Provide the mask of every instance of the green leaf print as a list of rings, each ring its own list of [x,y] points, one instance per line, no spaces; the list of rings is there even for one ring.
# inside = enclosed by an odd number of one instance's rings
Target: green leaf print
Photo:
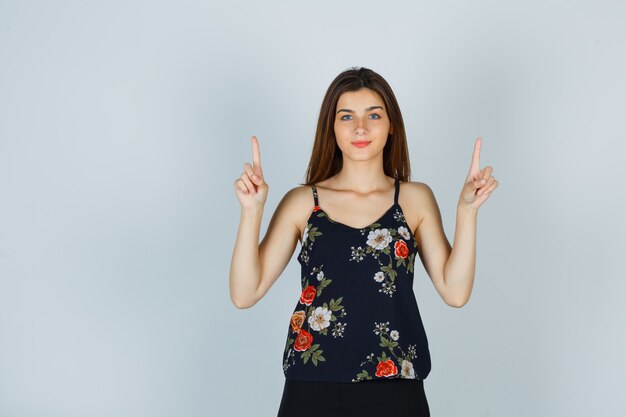
[[[318,232],[318,227],[310,227],[313,225],[309,223],[308,225],[307,223],[308,231],[307,236],[307,240],[310,240],[312,244],[313,243],[315,242],[315,237],[320,236],[324,233]]]
[[[323,350],[319,350],[312,353],[312,361],[315,366],[317,366],[317,362],[320,361],[325,361],[325,358],[320,354],[324,351]]]
[[[323,288],[324,288],[329,285],[332,281],[333,280],[324,278],[318,286],[316,296],[321,296]]]
[[[340,310],[345,307],[341,305],[340,302],[342,301],[343,297],[341,297],[336,300],[332,299],[331,300],[329,304],[331,312],[332,311],[336,311]]]
[[[413,253],[408,257],[409,261],[408,265],[407,270],[412,273],[413,271],[415,255],[415,253]]]
[[[372,378],[366,370],[364,370],[357,374],[357,380],[362,380],[364,379],[371,380]]]

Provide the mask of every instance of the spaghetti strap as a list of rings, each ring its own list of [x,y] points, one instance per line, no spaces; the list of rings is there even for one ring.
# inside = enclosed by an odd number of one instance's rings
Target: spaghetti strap
[[[400,189],[399,179],[397,178],[395,178],[395,191],[394,200],[394,204],[398,204],[399,189]]]
[[[318,202],[318,196],[316,188],[317,187],[313,184],[311,184],[311,186],[314,198],[314,203],[316,207],[319,205]]]

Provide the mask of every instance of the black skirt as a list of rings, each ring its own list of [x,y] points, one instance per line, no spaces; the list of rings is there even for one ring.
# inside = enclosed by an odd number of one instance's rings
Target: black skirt
[[[383,380],[368,380],[350,383],[307,381],[285,379],[282,397],[277,417],[347,417],[351,416],[366,417],[430,417],[430,412],[424,389],[423,380],[398,378]]]

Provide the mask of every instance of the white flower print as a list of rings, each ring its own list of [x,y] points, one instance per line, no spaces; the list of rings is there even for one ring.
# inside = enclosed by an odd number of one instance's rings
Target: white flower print
[[[365,253],[365,251],[360,245],[357,249],[353,246],[351,246],[351,256],[350,260],[354,260],[358,262],[364,259]]]
[[[321,271],[317,274],[317,280],[321,282],[324,277],[324,273],[325,272]]]
[[[384,274],[381,270],[374,275],[374,280],[377,282],[381,282],[385,279]]]
[[[302,250],[301,259],[305,264],[309,264],[308,263],[310,259],[310,258],[307,251],[306,250]]]
[[[413,366],[412,362],[408,361],[406,359],[402,361],[401,370],[401,375],[405,378],[409,378],[414,379],[415,375]]]
[[[324,307],[317,307],[308,319],[308,323],[313,330],[320,331],[330,325],[331,314],[332,315],[330,310]]]
[[[396,207],[396,209],[393,215],[395,220],[401,222],[406,222],[405,217],[401,211],[399,211]]]
[[[290,348],[283,362],[283,371],[286,371],[289,367],[291,365],[289,360],[292,355],[292,349]]]
[[[398,229],[398,233],[406,240],[410,240],[410,236],[409,232],[407,228],[403,226],[400,226]]]
[[[389,295],[391,298],[396,289],[396,286],[397,285],[386,282],[385,281],[382,285],[383,288],[379,289],[379,292],[382,292]]]
[[[304,230],[302,244],[305,244],[308,237],[309,228],[307,225]]]
[[[397,341],[399,338],[399,332],[396,330],[394,330],[390,332],[390,337],[395,341]]]
[[[343,333],[347,324],[348,323],[345,323],[337,322],[332,332],[333,337],[343,337]]]
[[[387,326],[389,325],[389,321],[385,322],[381,322],[381,323],[374,322],[375,324],[374,333],[378,335],[382,332],[386,332],[389,330]]]
[[[393,239],[387,227],[382,229],[377,229],[369,232],[368,237],[367,244],[373,248],[378,250],[382,250],[386,248]]]

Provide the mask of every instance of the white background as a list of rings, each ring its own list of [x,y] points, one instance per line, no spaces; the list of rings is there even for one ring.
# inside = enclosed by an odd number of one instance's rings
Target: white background
[[[435,192],[448,238],[453,242],[457,199],[469,167],[475,138],[482,135],[481,168],[491,165],[500,185],[479,211],[475,286],[469,303],[461,309],[449,308],[438,295],[418,261],[414,288],[430,342],[432,370],[424,385],[433,416],[623,416],[626,367],[624,238],[626,118],[626,6],[621,1],[462,1],[426,2],[164,1],[50,2],[0,1],[0,416],[276,416],[283,385],[281,357],[291,311],[300,291],[299,266],[295,257],[270,292],[253,309],[237,310],[229,299],[228,272],[240,216],[232,183],[252,158],[250,136],[259,137],[262,164],[270,189],[261,234],[282,195],[304,180],[322,97],[334,76],[351,66],[366,66],[380,73],[392,86],[402,110],[410,148],[412,180],[427,183]]]

